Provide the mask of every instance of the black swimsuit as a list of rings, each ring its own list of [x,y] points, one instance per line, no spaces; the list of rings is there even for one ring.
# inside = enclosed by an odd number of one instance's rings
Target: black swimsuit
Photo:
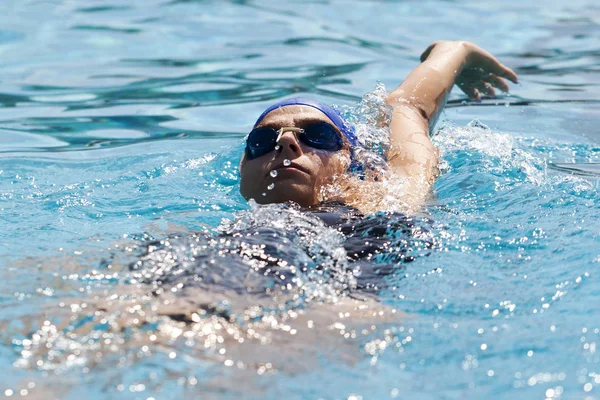
[[[383,277],[403,268],[401,264],[414,261],[418,254],[427,254],[433,243],[430,231],[431,221],[426,218],[409,217],[400,213],[379,213],[368,216],[363,215],[353,208],[339,203],[321,204],[311,211],[322,220],[328,226],[337,228],[346,238],[344,245],[348,258],[352,263],[354,268],[359,267],[361,272],[357,277],[358,289],[376,290],[381,287]]]
[[[171,235],[165,239],[146,242],[142,245],[139,259],[130,265],[130,269],[139,280],[159,286],[180,284],[207,287],[214,291],[221,287],[241,293],[268,294],[284,288],[303,272],[317,270],[326,279],[339,279],[340,271],[336,267],[343,264],[345,269],[350,269],[355,281],[352,285],[340,281],[340,290],[351,291],[356,290],[374,292],[384,287],[384,277],[402,269],[402,264],[415,260],[416,256],[429,253],[433,242],[429,229],[431,222],[426,218],[416,218],[397,213],[379,213],[365,217],[354,208],[338,203],[328,203],[307,209],[289,208],[295,210],[297,217],[304,215],[309,219],[299,221],[296,227],[292,218],[291,226],[276,227],[266,224],[222,231],[219,235],[208,232]],[[310,216],[318,217],[328,227],[336,230],[343,236],[341,244],[345,250],[345,260],[328,252],[337,247],[319,243],[318,221]]]

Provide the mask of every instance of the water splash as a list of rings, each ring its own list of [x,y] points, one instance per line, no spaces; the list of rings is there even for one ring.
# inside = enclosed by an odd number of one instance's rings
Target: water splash
[[[378,170],[385,169],[386,164],[385,157],[385,152],[389,147],[390,125],[392,118],[393,110],[387,101],[388,93],[383,83],[378,82],[374,90],[364,95],[359,103],[355,106],[345,106],[338,108],[346,120],[355,127],[355,132],[358,139],[358,145],[355,150],[355,158],[364,166],[366,170]]]
[[[532,155],[528,149],[519,147],[514,135],[508,133],[494,132],[478,119],[474,119],[466,126],[462,127],[449,124],[442,128],[433,139],[434,144],[440,149],[442,159],[453,159],[453,168],[462,168],[472,164],[478,170],[500,176],[509,176],[516,179],[525,179],[537,185],[541,185],[545,180],[546,160]],[[451,172],[448,162],[444,164],[444,172]]]
[[[130,365],[165,354],[171,360],[184,353],[199,360],[214,361],[260,372],[289,368],[285,363],[280,363],[277,352],[265,359],[273,345],[274,349],[298,335],[309,339],[315,324],[326,327],[342,315],[347,318],[358,310],[375,310],[379,319],[386,311],[377,305],[361,302],[359,308],[345,296],[357,284],[353,272],[349,267],[343,243],[344,237],[338,230],[326,227],[320,219],[295,208],[281,205],[259,206],[251,201],[251,210],[238,213],[236,222],[224,221],[217,236],[206,230],[187,235],[175,234],[163,239],[129,244],[127,253],[115,252],[106,263],[111,266],[111,281],[117,276],[122,285],[99,287],[85,299],[61,304],[52,313],[54,322],[63,318],[67,324],[47,321],[32,336],[14,343],[22,352],[17,366],[64,373],[73,368],[88,368],[114,356],[125,357]],[[311,304],[336,304],[333,320],[326,309],[311,314],[308,309]],[[262,362],[258,362],[251,349],[259,345]],[[136,253],[138,258],[123,269],[122,265]],[[329,329],[336,344],[340,345],[339,334]],[[347,329],[349,320],[335,329]],[[81,278],[71,275],[64,278],[70,280]],[[299,365],[305,362],[298,356]]]
[[[359,104],[353,107],[348,106],[340,107],[340,111],[346,120],[354,126],[358,142],[354,150],[354,158],[363,168],[365,176],[345,175],[334,176],[331,183],[322,187],[318,197],[322,201],[340,201],[353,206],[368,214],[380,211],[390,212],[417,213],[430,192],[430,183],[418,177],[410,178],[398,175],[389,169],[386,159],[386,152],[390,145],[390,127],[393,111],[387,100],[388,94],[385,87],[382,83],[378,83],[373,91],[364,95]]]
[[[279,231],[278,236],[283,235],[289,242],[288,249],[296,248],[301,250],[294,255],[303,267],[298,281],[304,293],[307,293],[309,298],[331,299],[335,300],[336,296],[348,289],[354,287],[356,283],[349,267],[345,250],[343,246],[344,236],[335,229],[326,227],[322,220],[295,207],[277,204],[259,206],[255,202],[251,202],[251,210],[238,213],[236,222],[225,221],[221,228],[221,232],[226,232],[254,231],[264,229],[275,229]]]

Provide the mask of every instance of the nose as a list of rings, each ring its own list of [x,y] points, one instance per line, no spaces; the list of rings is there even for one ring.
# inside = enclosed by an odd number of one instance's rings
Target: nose
[[[302,151],[297,135],[297,128],[282,128],[278,137],[277,143],[280,147],[280,152],[286,153],[290,153],[294,156],[297,157],[301,155]]]

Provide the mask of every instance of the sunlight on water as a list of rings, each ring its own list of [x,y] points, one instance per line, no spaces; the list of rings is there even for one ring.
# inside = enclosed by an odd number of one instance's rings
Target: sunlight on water
[[[583,207],[597,201],[596,182],[547,170],[545,152],[564,153],[575,149],[556,143],[495,132],[477,119],[465,126],[445,125],[434,138],[442,154],[442,175],[436,187],[437,199],[428,212],[435,222],[431,225],[421,222],[411,226],[411,235],[401,234],[386,214],[370,218],[388,223],[385,246],[368,257],[371,264],[348,262],[342,231],[326,226],[321,219],[293,207],[277,205],[261,206],[251,203],[249,210],[239,211],[213,229],[189,233],[177,233],[155,239],[146,236],[104,251],[103,261],[91,272],[80,276],[79,258],[61,259],[63,275],[56,278],[81,289],[77,299],[44,304],[44,314],[53,316],[38,327],[25,323],[36,333],[12,340],[21,355],[14,365],[65,374],[71,370],[92,371],[117,357],[121,366],[136,366],[164,358],[167,366],[184,358],[202,361],[203,368],[232,367],[241,380],[245,374],[306,373],[312,370],[311,351],[332,351],[331,361],[352,364],[367,356],[371,367],[388,364],[408,353],[436,369],[444,365],[434,353],[415,345],[435,342],[474,335],[476,349],[461,361],[463,371],[481,371],[487,380],[500,373],[489,353],[502,350],[503,335],[512,335],[511,320],[547,313],[552,305],[591,278],[589,271],[572,266],[571,273],[558,281],[540,268],[544,248],[559,248],[552,242],[581,231],[583,226],[564,227],[565,218],[547,211],[567,202],[583,222],[587,218]],[[222,191],[237,174],[230,172],[231,156],[209,156],[165,165],[146,174],[155,177],[194,173],[209,191]],[[566,380],[564,376],[535,378],[526,363],[514,372],[514,387],[533,387],[540,380],[550,384]],[[365,274],[387,282],[377,282],[384,304],[375,303],[369,291],[362,294],[356,282]],[[184,388],[226,384],[222,381],[205,380],[189,368]],[[529,360],[544,349],[527,342],[527,331],[522,331],[524,356]],[[170,380],[156,377],[160,369],[143,382],[145,390],[156,390]],[[496,297],[536,278],[538,288]],[[484,319],[445,321],[441,317],[475,313]],[[583,157],[597,157],[596,149],[579,146],[576,151]],[[410,269],[401,268],[395,257],[410,260]],[[304,351],[296,354],[288,339],[292,338]],[[286,364],[282,354],[296,359],[296,367]],[[113,390],[135,384],[125,378]],[[402,309],[419,318],[404,319]],[[343,342],[348,347],[341,356],[338,351]],[[415,368],[403,361],[401,370]],[[556,285],[554,294],[543,288]],[[555,384],[553,394],[565,389]],[[48,295],[54,297],[54,289],[47,287]],[[532,300],[537,292],[541,301]],[[58,209],[64,212],[65,202]]]
[[[408,237],[389,227],[385,250],[370,257],[372,272],[364,264],[348,262],[342,233],[327,226],[318,218],[289,207],[250,205],[250,209],[233,214],[217,228],[153,239],[146,235],[89,257],[96,259],[103,253],[103,261],[82,274],[80,265],[87,264],[80,256],[38,261],[38,268],[50,272],[58,260],[62,270],[41,293],[53,299],[59,291],[74,293],[57,302],[40,302],[47,318],[37,328],[29,308],[15,330],[35,333],[11,339],[20,356],[14,366],[66,375],[77,369],[85,374],[114,362],[135,368],[164,359],[165,365],[179,365],[186,390],[207,385],[224,386],[225,381],[203,379],[187,360],[202,360],[202,368],[233,367],[240,380],[247,374],[306,373],[314,368],[309,351],[331,351],[331,361],[354,364],[367,356],[372,367],[397,363],[407,352],[435,370],[445,364],[423,346],[428,343],[440,352],[435,343],[474,337],[473,349],[461,362],[463,371],[481,371],[487,380],[499,374],[495,359],[484,355],[503,349],[503,335],[511,335],[515,319],[545,314],[556,301],[568,299],[570,293],[590,279],[590,271],[573,266],[567,275],[557,280],[541,269],[545,248],[562,248],[552,243],[565,236],[586,235],[582,222],[594,216],[585,210],[597,200],[597,181],[556,173],[546,168],[547,154],[576,154],[590,160],[598,156],[594,146],[568,146],[548,140],[531,139],[493,131],[478,119],[465,126],[445,125],[434,138],[442,153],[442,174],[436,187],[437,199],[428,212],[435,222],[420,235],[414,230],[428,225],[416,224]],[[205,194],[222,191],[238,181],[234,155],[209,156],[168,163],[143,173],[144,191],[150,191],[154,180],[169,176],[171,184],[195,176],[196,187],[204,187]],[[540,382],[555,385],[550,390],[559,393],[567,375],[541,375],[522,361],[523,366],[514,370],[514,387],[533,387]],[[171,381],[158,368],[144,378],[126,376],[106,385],[114,390],[142,384],[145,390],[156,390]],[[378,283],[385,304],[352,300],[356,296],[371,299],[373,295],[357,291],[357,281],[364,273],[387,277],[385,285]],[[527,330],[521,332],[524,345],[514,356],[543,357],[544,347],[527,343]],[[59,213],[71,207],[88,207],[86,198],[69,195],[55,201]],[[566,203],[577,216],[574,226],[565,226],[564,212],[548,213]],[[408,269],[393,267],[396,254],[404,258],[412,251],[417,258]],[[536,286],[513,295],[499,295],[527,283],[536,278]],[[487,317],[457,322],[442,317],[473,314]],[[570,262],[567,254],[561,256],[562,263],[581,261],[581,251]],[[287,338],[293,338],[304,352],[297,354]],[[297,359],[294,368],[286,364],[282,354]],[[38,380],[38,387],[53,391],[52,383]],[[421,318],[404,320],[401,309]],[[401,362],[402,370],[415,370],[406,360]],[[557,334],[557,322],[550,320],[551,333]],[[566,252],[577,254],[577,245]],[[377,327],[395,321],[390,328]],[[210,209],[219,203],[205,202]],[[477,266],[487,265],[485,272]]]
[[[27,398],[310,398],[339,399],[400,398],[597,399],[600,386],[598,269],[600,265],[598,207],[600,178],[594,173],[569,174],[551,164],[600,163],[598,124],[598,28],[593,16],[599,7],[591,1],[489,4],[446,2],[355,2],[351,7],[336,1],[305,4],[258,2],[137,1],[90,5],[82,1],[42,2],[28,0],[7,5],[0,34],[3,86],[0,96],[0,318],[2,330],[0,395]],[[250,125],[266,106],[287,96],[308,95],[335,106],[355,125],[360,145],[355,155],[364,168],[355,175],[355,195],[370,199],[364,213],[332,203],[310,210],[280,205],[260,206],[240,196],[238,166]],[[519,73],[521,85],[511,88],[511,95],[473,103],[454,92],[433,139],[441,152],[440,175],[425,209],[415,210],[399,200],[408,183],[388,173],[383,155],[388,145],[390,113],[384,97],[417,63],[418,55],[432,40],[463,37],[489,50]],[[345,181],[335,181],[320,194],[329,201],[338,200]]]

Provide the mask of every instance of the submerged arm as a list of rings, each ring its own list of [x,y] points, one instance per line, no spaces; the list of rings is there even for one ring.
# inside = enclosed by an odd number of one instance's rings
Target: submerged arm
[[[392,170],[409,180],[408,194],[424,200],[437,175],[438,152],[430,140],[430,134],[445,104],[447,98],[454,84],[458,85],[470,98],[479,99],[482,93],[495,96],[494,86],[504,91],[508,91],[508,87],[503,77],[517,83],[517,76],[512,70],[499,63],[494,56],[473,44],[466,42],[456,42],[440,41],[431,45],[421,56],[422,63],[410,73],[401,85],[389,94],[388,101],[393,108],[393,116],[391,124],[390,146],[387,152],[388,164]]]

